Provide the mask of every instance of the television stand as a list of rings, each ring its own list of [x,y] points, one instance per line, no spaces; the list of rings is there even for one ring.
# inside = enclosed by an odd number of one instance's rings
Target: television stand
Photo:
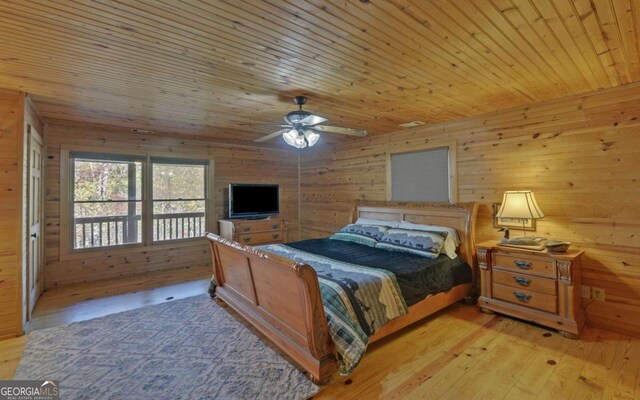
[[[268,219],[227,219],[218,221],[219,229],[219,235],[224,238],[238,242],[247,245],[254,245],[278,243],[286,243],[287,239],[288,227],[286,222],[283,218],[277,217],[272,217]]]

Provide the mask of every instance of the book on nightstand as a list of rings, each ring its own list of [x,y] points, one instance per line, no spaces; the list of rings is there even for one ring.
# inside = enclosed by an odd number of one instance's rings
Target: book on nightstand
[[[544,246],[545,238],[540,237],[528,236],[520,236],[518,237],[513,237],[509,239],[502,238],[499,243],[500,246],[514,247],[537,251],[544,250]]]

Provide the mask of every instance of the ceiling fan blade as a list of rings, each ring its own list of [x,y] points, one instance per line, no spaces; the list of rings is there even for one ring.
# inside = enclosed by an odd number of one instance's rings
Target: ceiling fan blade
[[[312,114],[301,120],[300,123],[307,126],[312,126],[326,122],[327,120],[326,118],[318,116]]]
[[[290,128],[280,130],[272,133],[268,135],[262,137],[258,139],[254,140],[254,142],[264,142],[274,138],[281,135],[286,132],[287,132],[292,129],[289,127]]]
[[[241,126],[256,126],[275,127],[288,127],[291,125],[279,124],[273,124],[253,123],[239,123],[236,125]]]
[[[343,134],[355,136],[366,136],[367,132],[366,130],[346,128],[342,127],[330,126],[323,125],[314,126],[315,130],[324,132],[333,133]]]

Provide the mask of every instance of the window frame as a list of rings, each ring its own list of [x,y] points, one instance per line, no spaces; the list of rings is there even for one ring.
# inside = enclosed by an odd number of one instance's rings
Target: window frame
[[[201,239],[201,237],[184,238],[165,240],[153,240],[153,211],[154,201],[158,201],[153,199],[153,168],[154,164],[185,165],[193,165],[204,166],[205,170],[204,186],[205,218],[205,230],[210,232],[209,217],[209,203],[211,198],[209,188],[210,184],[209,175],[209,168],[212,163],[208,160],[189,158],[183,158],[150,156],[148,159],[148,172],[149,178],[147,186],[149,188],[148,195],[148,202],[145,204],[148,206],[149,218],[147,225],[148,237],[151,244],[168,244],[179,242]],[[143,209],[146,208],[144,203],[143,204]]]
[[[86,258],[87,254],[103,253],[104,256],[122,253],[128,253],[133,249],[142,251],[169,248],[192,246],[199,241],[203,241],[204,237],[184,238],[160,241],[153,241],[153,234],[152,159],[160,159],[179,163],[197,163],[205,166],[205,232],[215,232],[216,217],[215,212],[214,186],[215,180],[214,157],[196,157],[183,154],[156,152],[144,152],[121,149],[89,148],[80,146],[66,145],[60,145],[60,222],[59,257],[61,261]],[[89,248],[74,249],[74,212],[73,208],[74,180],[74,170],[72,162],[72,153],[80,153],[101,155],[107,157],[139,157],[142,161],[142,188],[141,197],[142,207],[141,242]]]
[[[69,235],[70,246],[72,252],[80,251],[111,248],[119,248],[125,246],[141,245],[144,239],[144,231],[140,232],[141,241],[109,246],[100,246],[81,248],[74,248],[76,242],[75,233],[75,206],[78,202],[75,201],[75,163],[72,167],[72,160],[78,159],[85,160],[113,162],[137,162],[141,163],[140,190],[140,199],[123,201],[128,203],[132,201],[141,205],[141,227],[142,229],[144,218],[144,192],[146,169],[146,158],[143,157],[119,154],[108,154],[101,152],[80,152],[74,151],[69,153],[69,174],[68,178],[69,182],[69,218],[71,219],[69,224],[70,228]],[[109,201],[100,201],[100,203],[109,203]]]
[[[456,203],[458,199],[457,168],[457,142],[453,140],[445,142],[430,142],[420,146],[412,146],[408,145],[388,150],[386,156],[386,197],[387,201],[392,201],[392,156],[400,154],[415,153],[443,148],[448,148],[448,179],[449,177],[448,200],[449,203]]]

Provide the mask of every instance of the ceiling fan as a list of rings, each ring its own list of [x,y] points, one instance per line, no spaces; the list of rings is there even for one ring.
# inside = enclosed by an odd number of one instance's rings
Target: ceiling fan
[[[284,118],[286,124],[279,126],[284,128],[256,140],[254,142],[264,142],[281,135],[287,144],[300,149],[316,144],[320,137],[320,132],[335,133],[356,136],[367,136],[366,130],[354,129],[333,126],[321,125],[328,120],[323,117],[315,115],[307,111],[302,110],[302,106],[307,102],[307,97],[303,96],[295,96],[294,103],[299,106],[298,110],[288,113]]]

